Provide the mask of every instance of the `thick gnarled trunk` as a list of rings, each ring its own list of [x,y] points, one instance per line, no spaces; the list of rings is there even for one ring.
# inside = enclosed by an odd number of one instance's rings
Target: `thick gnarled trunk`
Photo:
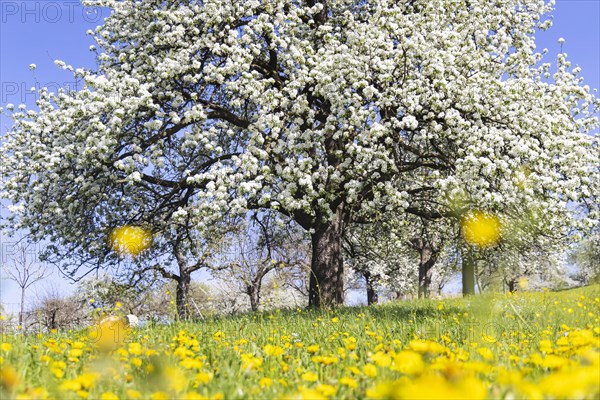
[[[418,294],[418,298],[428,298],[430,295],[430,285],[432,280],[433,266],[435,265],[436,259],[432,246],[431,246],[424,241],[423,245],[420,249],[419,274]]]
[[[344,205],[340,204],[337,208],[335,218],[330,222],[316,227],[314,232],[311,236],[312,247],[311,270],[309,293],[309,307],[314,308],[321,308],[330,307],[342,304],[344,299],[343,282],[343,263],[342,242],[344,226]]]

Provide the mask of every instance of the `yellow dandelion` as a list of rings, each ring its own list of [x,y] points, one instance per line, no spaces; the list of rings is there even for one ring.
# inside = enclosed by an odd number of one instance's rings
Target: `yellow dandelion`
[[[90,389],[96,381],[98,377],[98,374],[94,373],[89,373],[89,372],[83,374],[76,378],[76,380],[80,385],[83,389]]]
[[[183,396],[182,400],[208,400],[208,398],[199,394],[199,393],[192,392],[188,392]]]
[[[459,399],[463,400],[472,399],[483,399],[487,398],[487,390],[486,385],[475,377],[468,377],[455,381],[450,382],[438,375],[426,375],[406,384],[396,384],[393,390],[393,398],[398,399]]]
[[[320,348],[319,345],[315,344],[314,344],[307,347],[307,352],[310,353],[316,353],[319,349]]]
[[[272,379],[267,377],[264,377],[259,380],[259,386],[262,388],[267,388],[271,386],[272,384]]]
[[[340,384],[343,385],[347,386],[351,388],[356,388],[358,387],[358,383],[353,378],[349,377],[342,377],[339,381]]]
[[[150,399],[153,400],[171,400],[172,396],[171,396],[167,393],[160,391],[159,391],[151,394]]]
[[[132,365],[139,368],[142,364],[142,360],[139,358],[136,357],[132,358],[131,361],[130,361]]]
[[[335,364],[340,360],[336,357],[332,356],[313,356],[312,359],[315,363],[319,363],[325,365],[330,365]]]
[[[196,376],[195,381],[204,384],[208,384],[212,379],[213,378],[213,374],[209,372],[199,372]]]
[[[73,358],[77,358],[82,356],[83,352],[81,349],[73,349],[69,351],[69,356]]]
[[[347,337],[349,338],[344,338],[343,341],[346,348],[348,350],[352,351],[356,349],[356,338],[352,337]]]
[[[303,373],[301,377],[302,379],[303,380],[307,382],[314,382],[318,380],[318,376],[316,373],[312,372],[305,372],[307,373]]]
[[[130,399],[135,400],[140,399],[142,395],[141,394],[139,391],[131,389],[127,389],[126,392],[127,398]]]
[[[17,395],[15,400],[45,400],[49,399],[48,392],[45,388],[39,387],[37,388],[27,388],[25,392]]]
[[[485,347],[481,347],[477,349],[477,353],[482,356],[485,360],[492,360],[494,359],[494,355],[492,351],[489,348]]]
[[[385,367],[391,366],[392,360],[391,356],[380,351],[377,352],[371,356],[371,360],[378,366]]]
[[[58,379],[62,379],[64,376],[64,370],[57,368],[54,367],[50,369],[51,373]]]
[[[142,354],[142,349],[140,343],[133,342],[135,343],[129,343],[128,346],[128,350],[130,354],[134,355],[138,355]]]
[[[337,392],[337,390],[334,386],[326,384],[319,384],[316,388],[315,387],[316,391],[323,395],[323,396],[328,397],[334,396]]]
[[[269,345],[265,345],[263,349],[267,355],[272,356],[279,356],[283,354],[284,353],[284,349],[278,346]]]
[[[317,391],[313,389],[310,389],[305,387],[301,387],[300,390],[300,395],[299,399],[306,400],[325,400],[328,398]],[[294,397],[292,398],[298,399],[298,397]]]
[[[367,364],[363,367],[363,371],[366,376],[371,377],[376,377],[377,375],[377,368],[372,364]]]

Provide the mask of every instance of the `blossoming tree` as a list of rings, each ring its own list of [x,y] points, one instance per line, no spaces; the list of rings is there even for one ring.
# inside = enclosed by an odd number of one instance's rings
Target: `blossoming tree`
[[[430,218],[444,217],[449,211],[448,195],[467,195],[472,206],[490,211],[532,202],[545,209],[558,230],[574,211],[566,204],[599,195],[597,175],[591,174],[599,156],[588,133],[598,122],[591,116],[598,102],[562,53],[553,72],[535,47],[533,33],[550,25],[543,17],[553,5],[531,0],[407,0],[285,0],[241,1],[235,0],[169,1],[99,0],[86,3],[113,8],[113,13],[93,34],[97,42],[99,69],[93,72],[58,63],[86,83],[82,90],[56,93],[40,92],[39,111],[17,110],[0,157],[7,176],[2,183],[3,195],[13,202],[11,225],[29,228],[36,236],[48,236],[94,256],[104,244],[103,234],[116,217],[134,221],[148,217],[175,225],[183,218],[202,228],[225,215],[242,214],[251,209],[273,209],[293,219],[311,234],[312,247],[310,305],[319,307],[343,302],[342,235],[351,223],[377,220],[383,209]],[[157,204],[146,202],[146,196],[128,193],[160,193],[165,199]],[[526,167],[530,184],[522,191],[517,171]]]

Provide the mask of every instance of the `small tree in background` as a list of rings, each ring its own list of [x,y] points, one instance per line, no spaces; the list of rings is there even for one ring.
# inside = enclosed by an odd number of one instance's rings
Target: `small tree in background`
[[[15,282],[20,287],[20,309],[18,319],[19,326],[23,327],[25,316],[25,309],[26,291],[34,284],[44,279],[50,275],[51,271],[45,264],[41,264],[35,251],[36,247],[35,244],[21,241],[13,246],[12,254],[6,256],[10,261],[5,263],[2,259],[2,269],[5,273],[7,278]],[[6,255],[0,255],[1,258]]]
[[[281,219],[277,213],[271,212],[251,213],[245,224],[245,229],[241,229],[230,242],[229,248],[222,256],[221,265],[213,269],[215,277],[238,283],[238,291],[248,296],[250,307],[253,311],[258,311],[261,301],[264,281],[269,278],[271,288],[284,287],[285,280],[288,275],[283,271],[299,269],[306,263],[310,252],[301,229],[288,219]]]
[[[569,259],[579,270],[572,276],[581,284],[600,283],[600,224],[595,230],[595,232],[582,240],[574,246],[569,255]]]
[[[92,316],[89,308],[86,303],[75,296],[63,296],[57,288],[51,287],[38,296],[35,305],[30,314],[32,321],[40,327],[42,331],[59,330],[64,330],[84,327],[92,322]]]

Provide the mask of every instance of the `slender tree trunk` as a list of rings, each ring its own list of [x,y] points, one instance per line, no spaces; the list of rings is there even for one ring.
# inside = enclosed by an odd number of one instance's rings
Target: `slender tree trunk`
[[[57,329],[56,318],[57,311],[56,310],[52,310],[54,311],[51,311],[51,316],[49,326],[50,330],[55,329]]]
[[[437,286],[437,295],[441,297],[443,288],[444,288],[445,284],[446,283],[439,283]]]
[[[416,238],[412,240],[413,248],[419,251],[418,280],[418,298],[428,298],[430,295],[430,286],[432,279],[432,269],[436,261],[436,255],[430,242],[422,238]]]
[[[516,281],[515,279],[511,279],[510,281],[509,279],[507,286],[508,284],[508,291],[511,292],[515,292],[516,288]]]
[[[419,298],[428,298],[430,295],[430,286],[432,279],[433,267],[436,260],[433,254],[433,250],[430,246],[426,245],[421,249],[421,255],[419,267]]]
[[[330,307],[342,304],[344,299],[343,284],[343,264],[342,241],[344,225],[344,204],[342,203],[337,207],[336,214],[333,221],[316,227],[315,231],[311,236],[312,248],[311,270],[309,292],[309,307],[316,308]]]
[[[475,258],[470,249],[463,249],[462,256],[462,280],[463,296],[471,295],[475,295]]]
[[[374,285],[373,278],[369,273],[366,273],[365,276],[367,297],[368,305],[377,304],[378,302],[378,294]]]
[[[20,325],[23,329],[24,310],[25,306],[24,300],[25,302],[25,286],[21,287],[21,300],[20,304],[19,321],[19,327]]]

